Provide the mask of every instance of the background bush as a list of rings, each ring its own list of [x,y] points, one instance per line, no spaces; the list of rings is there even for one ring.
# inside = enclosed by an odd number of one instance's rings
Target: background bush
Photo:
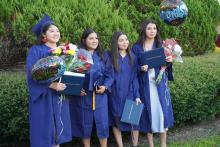
[[[177,63],[174,66],[174,82],[170,82],[170,88],[171,92],[175,118],[176,124],[183,124],[187,122],[194,122],[214,118],[214,116],[220,112],[220,63],[219,65],[220,59],[220,55],[211,54],[211,55],[200,56],[194,57],[189,57],[185,58],[183,64]]]
[[[186,57],[183,64],[177,62],[174,66],[174,73],[175,81],[169,83],[170,85],[171,94],[174,111],[175,121],[176,122],[175,126],[179,125],[183,125],[189,122],[195,122],[215,117],[220,111],[220,55],[210,55],[194,57]],[[20,73],[10,73],[0,73],[0,115],[1,113],[0,122],[0,144],[3,144],[3,141],[8,142],[6,141],[14,142],[28,138],[28,122],[27,103],[28,96],[25,79],[25,74]]]
[[[108,44],[110,40],[112,33],[117,30],[121,30],[127,33],[131,42],[134,43],[137,38],[137,31],[141,22],[146,19],[155,19],[159,24],[163,38],[168,38],[172,37],[177,39],[184,49],[184,54],[194,56],[214,51],[214,43],[216,36],[216,32],[215,28],[217,23],[220,19],[220,7],[217,0],[184,0],[189,10],[189,15],[186,21],[182,25],[174,27],[167,25],[160,20],[159,15],[159,8],[160,0],[81,0],[67,0],[63,1],[57,0],[36,0],[33,2],[29,0],[14,0],[12,1],[0,0],[0,63],[1,61],[0,68],[3,66],[25,60],[26,52],[31,45],[35,43],[33,34],[31,33],[31,29],[38,20],[46,13],[51,16],[54,21],[58,24],[62,34],[62,41],[69,41],[75,43],[79,42],[79,39],[83,30],[87,27],[91,27],[100,33],[101,39],[105,48],[108,48]]]
[[[12,9],[12,13],[8,12],[10,17],[13,13],[14,19],[11,23],[10,30],[13,35],[8,38],[12,38],[16,44],[22,44],[26,52],[27,48],[34,44],[35,37],[31,31],[31,28],[41,19],[44,14],[50,15],[54,21],[58,25],[61,32],[61,41],[67,41],[75,43],[79,42],[81,34],[85,28],[89,27],[93,28],[100,34],[103,45],[107,47],[112,35],[114,31],[118,30],[122,30],[128,33],[133,41],[136,37],[136,33],[133,28],[133,24],[128,20],[127,16],[119,15],[110,4],[108,4],[106,0],[67,0],[63,1],[53,0],[37,0],[33,3],[33,1],[25,0],[18,2],[20,0],[14,0],[13,2],[9,1],[3,3],[7,3],[4,5],[13,5],[8,11]],[[10,62],[12,62],[8,57],[6,58],[4,58]],[[13,51],[9,53],[15,55]],[[6,17],[5,15],[1,17]],[[9,21],[12,19],[7,19]]]
[[[9,143],[13,144],[18,142],[18,141],[27,139],[28,135],[28,96],[26,84],[25,75],[24,73],[20,73],[0,72],[0,125],[0,145],[5,147],[7,143]]]

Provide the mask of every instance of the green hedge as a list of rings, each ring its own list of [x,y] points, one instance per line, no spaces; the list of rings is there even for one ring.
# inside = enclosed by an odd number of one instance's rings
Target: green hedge
[[[217,23],[220,19],[220,7],[217,0],[184,0],[189,10],[189,15],[186,21],[182,25],[173,27],[163,23],[159,17],[159,10],[160,0],[81,0],[67,0],[63,1],[57,0],[36,0],[33,2],[29,0],[14,0],[12,1],[0,0],[0,62],[6,64],[12,64],[20,60],[24,61],[27,49],[34,43],[34,37],[30,30],[33,26],[45,13],[49,14],[60,27],[62,35],[62,41],[70,41],[74,43],[79,42],[79,38],[83,30],[87,27],[92,27],[100,33],[102,42],[107,49],[113,31],[118,30],[124,30],[128,35],[131,43],[134,43],[137,38],[137,31],[142,21],[149,18],[155,19],[158,21],[163,38],[173,37],[178,40],[184,51],[184,55],[198,55],[213,51],[216,32],[215,28]]]
[[[174,76],[175,78],[174,82],[170,82],[170,87],[172,98],[175,119],[177,124],[183,124],[187,122],[194,122],[204,120],[215,117],[216,114],[220,112],[220,55],[211,54],[211,55],[200,56],[194,57],[189,57],[185,58],[183,64],[177,63],[174,66]]]
[[[211,54],[211,55],[200,56],[196,57],[188,57],[184,59],[184,63],[176,63],[174,66],[174,71],[175,81],[169,83],[171,92],[173,106],[174,110],[175,122],[176,122],[175,126],[184,124],[190,122],[196,122],[208,119],[213,118],[220,113],[220,55]],[[5,73],[1,72],[0,75],[0,115],[1,113],[0,122],[0,144],[5,143],[2,141],[9,142],[16,142],[20,140],[24,140],[28,138],[28,115],[27,111],[28,107],[27,103],[28,95],[27,91],[25,78],[25,74],[21,73]]]
[[[27,139],[28,135],[28,94],[26,84],[25,75],[24,73],[20,73],[0,72],[0,115],[1,113],[0,120],[0,145],[4,145],[10,143],[15,143],[21,140],[23,140]]]
[[[35,43],[34,41],[35,39],[34,35],[31,31],[31,28],[41,19],[44,14],[51,16],[55,23],[58,24],[61,32],[61,41],[69,41],[75,43],[79,42],[81,34],[85,28],[89,27],[93,28],[100,34],[100,38],[102,42],[104,47],[108,47],[109,41],[114,31],[118,30],[122,30],[126,32],[130,35],[132,41],[135,39],[137,35],[135,31],[133,31],[133,25],[126,16],[122,16],[117,13],[111,5],[107,3],[107,0],[67,0],[63,1],[53,0],[37,0],[33,3],[32,1],[26,0],[21,1],[17,0],[5,2],[7,6],[8,5],[12,5],[11,9],[7,9],[8,11],[12,9],[12,13],[8,12],[13,19],[11,22],[5,21],[11,25],[2,26],[8,29],[12,36],[8,36],[9,41],[11,44],[13,39],[13,46],[7,46],[12,49],[10,54],[15,55],[13,50],[18,50],[12,47],[22,45],[24,50],[26,51],[28,47]],[[9,58],[7,58],[3,54],[1,60],[11,62]],[[6,47],[1,47],[0,43],[0,47],[2,50],[6,50]],[[0,3],[1,6],[1,0]]]

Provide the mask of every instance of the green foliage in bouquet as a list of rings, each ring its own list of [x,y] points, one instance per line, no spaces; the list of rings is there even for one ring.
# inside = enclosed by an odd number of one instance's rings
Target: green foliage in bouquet
[[[0,146],[7,146],[8,143],[13,144],[18,142],[19,141],[27,139],[28,135],[28,101],[28,96],[25,77],[23,73],[8,73],[10,72],[2,73],[0,71],[0,115],[1,113],[0,120]]]
[[[216,114],[220,113],[220,63],[219,65],[220,59],[220,55],[211,54],[211,55],[202,56],[194,57],[184,58],[184,62],[183,64],[174,63],[174,82],[169,82],[174,112],[175,120],[177,124],[183,124],[187,122],[194,122],[208,119],[213,118]],[[175,64],[179,64],[176,67]]]

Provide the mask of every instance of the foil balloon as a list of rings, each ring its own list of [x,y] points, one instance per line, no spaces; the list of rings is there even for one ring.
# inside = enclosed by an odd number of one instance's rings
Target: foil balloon
[[[174,26],[179,25],[184,22],[186,18],[188,15],[188,9],[185,3],[181,0],[164,0],[160,5],[160,18],[167,24],[172,25]]]
[[[66,69],[66,65],[64,60],[61,58],[57,56],[49,56],[44,58],[43,58],[37,61],[33,66],[31,72],[32,78],[40,83],[47,83],[52,82],[56,80],[61,77],[64,73]]]

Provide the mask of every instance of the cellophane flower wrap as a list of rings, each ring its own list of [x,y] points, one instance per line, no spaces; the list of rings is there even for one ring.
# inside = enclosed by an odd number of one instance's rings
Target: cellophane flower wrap
[[[181,58],[182,52],[183,52],[181,47],[180,46],[175,40],[171,38],[172,39],[165,39],[163,42],[164,52],[166,57],[171,56],[172,56],[172,62],[177,62],[182,63],[183,61],[182,56]],[[165,71],[167,67],[168,66],[162,66],[158,75],[156,79],[156,84],[159,84],[162,78],[163,74]]]
[[[91,66],[93,63],[92,54],[86,50],[81,48],[77,50],[77,52],[70,65],[70,71],[72,72],[81,73],[85,73],[89,71]]]
[[[40,83],[49,83],[54,81],[61,77],[64,73],[66,69],[66,65],[63,59],[57,56],[49,56],[44,58],[43,58],[37,61],[33,66],[31,70],[31,73],[33,80],[38,81]]]

